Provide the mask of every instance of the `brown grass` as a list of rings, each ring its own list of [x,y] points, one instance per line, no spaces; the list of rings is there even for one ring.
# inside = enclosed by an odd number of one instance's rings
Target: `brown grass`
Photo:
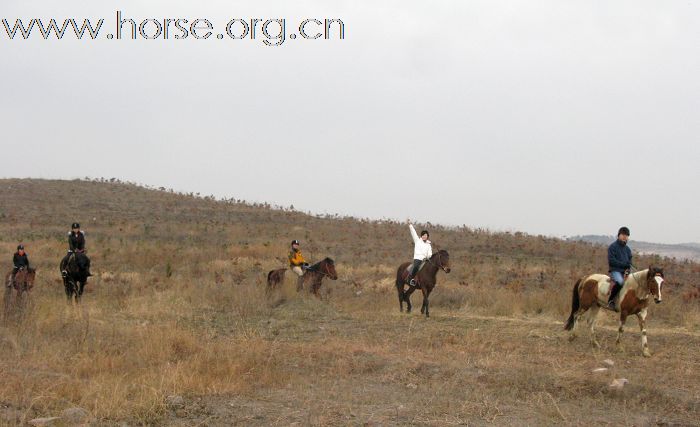
[[[441,274],[431,301],[431,319],[400,313],[393,283],[394,268],[412,252],[403,225],[338,218],[317,218],[267,207],[209,200],[115,183],[0,180],[0,253],[11,255],[18,241],[23,241],[40,274],[28,308],[5,319],[0,327],[0,424],[21,424],[34,417],[55,415],[74,405],[87,409],[97,424],[192,425],[348,424],[419,425],[489,424],[538,425],[604,423],[632,425],[670,424],[691,425],[700,419],[700,368],[698,360],[700,305],[694,295],[700,270],[697,264],[647,258],[638,263],[662,262],[670,282],[663,304],[652,307],[648,326],[652,359],[641,359],[637,324],[630,319],[621,350],[614,349],[615,321],[609,312],[601,316],[598,351],[590,348],[584,327],[579,340],[569,344],[561,324],[568,315],[571,288],[577,276],[604,269],[604,248],[521,234],[498,234],[480,230],[431,227],[434,240],[452,253],[453,273]],[[317,259],[327,255],[336,259],[340,280],[324,283],[322,300],[295,293],[291,274],[282,290],[268,295],[263,281],[268,270],[284,266],[286,243],[293,238],[303,239],[307,254]],[[86,228],[95,274],[79,308],[66,305],[56,265],[65,250],[64,229],[76,219]],[[621,392],[612,392],[606,384],[621,376],[631,381]],[[590,373],[609,357],[617,364],[605,374]],[[185,404],[176,408],[166,404],[167,395],[183,395]],[[65,200],[73,200],[78,209],[67,207]],[[422,299],[415,293],[414,306]]]

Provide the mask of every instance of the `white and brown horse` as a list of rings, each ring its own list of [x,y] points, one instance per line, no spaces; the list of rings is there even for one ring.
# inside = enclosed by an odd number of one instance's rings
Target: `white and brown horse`
[[[664,280],[663,269],[649,266],[649,269],[636,272],[627,277],[618,295],[616,310],[620,312],[620,320],[616,343],[619,347],[625,321],[629,315],[637,315],[641,332],[642,354],[646,357],[650,356],[647,341],[645,322],[648,306],[652,296],[657,304],[662,301],[661,291]],[[578,280],[573,288],[572,307],[571,313],[564,329],[571,331],[570,341],[576,337],[574,329],[579,318],[588,312],[587,322],[590,330],[591,343],[596,347],[600,347],[595,335],[594,326],[600,308],[611,310],[607,304],[611,289],[611,278],[603,274],[593,274]]]

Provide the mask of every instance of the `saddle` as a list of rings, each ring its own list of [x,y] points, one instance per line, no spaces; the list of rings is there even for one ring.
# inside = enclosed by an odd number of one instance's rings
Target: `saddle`
[[[413,263],[411,262],[407,267],[405,270],[405,278],[408,278],[413,268]],[[424,260],[420,265],[416,274],[413,279],[417,278],[418,273],[420,272],[427,263],[427,260]]]

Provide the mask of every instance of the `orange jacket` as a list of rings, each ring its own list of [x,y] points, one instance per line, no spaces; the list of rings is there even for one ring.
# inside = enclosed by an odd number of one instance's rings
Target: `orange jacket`
[[[288,256],[291,268],[292,267],[300,266],[306,262],[301,252],[301,250],[296,250],[298,251],[291,250]]]

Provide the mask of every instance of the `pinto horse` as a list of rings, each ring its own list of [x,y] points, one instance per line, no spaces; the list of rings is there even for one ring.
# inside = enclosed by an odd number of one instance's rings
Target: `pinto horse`
[[[335,263],[333,259],[326,257],[325,259],[307,268],[299,283],[297,291],[299,291],[303,289],[305,285],[309,284],[310,292],[319,297],[319,290],[321,286],[323,278],[328,277],[332,280],[337,280],[338,276],[335,267]]]
[[[87,273],[84,269],[80,268],[76,255],[71,253],[67,260],[62,260],[59,267],[63,280],[68,303],[72,302],[74,297],[76,303],[79,303],[88,279]]]
[[[657,304],[662,302],[661,292],[664,276],[662,268],[649,266],[649,269],[636,272],[627,277],[619,293],[615,311],[620,311],[620,319],[616,343],[619,347],[625,321],[629,315],[637,315],[641,332],[642,352],[643,356],[647,357],[651,355],[648,348],[645,324],[650,297],[653,297]],[[564,329],[571,331],[570,340],[575,339],[576,335],[574,329],[579,318],[588,311],[587,323],[589,327],[591,344],[596,347],[600,347],[595,335],[594,326],[600,308],[611,310],[607,304],[611,289],[611,280],[609,276],[602,274],[594,274],[579,279],[574,286],[573,291],[571,312]]]
[[[400,311],[403,312],[403,302],[405,301],[407,305],[407,313],[411,312],[412,306],[410,300],[411,294],[419,287],[423,294],[423,301],[421,309],[421,313],[429,318],[429,296],[436,284],[436,275],[441,268],[446,274],[451,272],[449,254],[446,250],[439,250],[428,259],[425,266],[418,272],[415,278],[416,283],[415,287],[410,286],[406,291],[404,286],[408,285],[408,276],[412,263],[408,262],[401,264],[397,271],[396,284],[400,306]]]
[[[12,291],[15,290],[16,292],[14,299],[15,303],[21,303],[23,299],[33,287],[36,276],[36,269],[29,267],[19,269],[15,275],[14,282],[12,279],[12,273],[8,272],[5,277],[5,290],[4,299],[5,313],[8,313],[12,305],[13,300]]]

